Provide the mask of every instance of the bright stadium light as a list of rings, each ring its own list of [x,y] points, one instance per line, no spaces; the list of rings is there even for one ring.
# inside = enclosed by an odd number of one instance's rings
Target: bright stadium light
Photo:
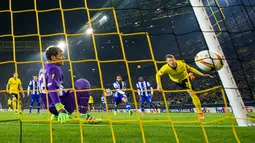
[[[106,23],[108,19],[107,15],[105,15],[102,17],[101,18],[99,21],[100,26],[101,25],[105,23],[105,21]]]
[[[64,51],[66,45],[64,41],[59,41],[57,46],[63,51]]]
[[[93,29],[92,28],[88,28],[90,29],[87,29],[86,33],[88,34],[92,34],[93,33]]]
[[[99,20],[100,23],[106,21],[108,17],[105,15]]]

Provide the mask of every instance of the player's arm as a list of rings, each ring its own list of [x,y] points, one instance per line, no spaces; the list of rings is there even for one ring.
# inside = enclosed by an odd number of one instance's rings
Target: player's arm
[[[160,92],[161,88],[161,76],[165,74],[166,72],[167,67],[165,65],[157,72],[156,76],[157,88]]]
[[[30,89],[32,85],[32,81],[30,81],[27,89],[27,95],[28,97],[30,93]]]
[[[65,110],[64,106],[61,102],[60,97],[59,99],[59,94],[63,93],[59,91],[58,91],[61,87],[62,86],[61,83],[61,74],[60,74],[61,72],[59,68],[50,68],[48,72],[46,76],[47,76],[48,80],[48,83],[47,81],[46,85],[49,91],[49,93],[48,93],[50,97],[58,112],[66,111]]]
[[[106,96],[111,96],[112,95],[112,91],[108,88],[106,89],[105,90]]]
[[[62,87],[61,82],[61,72],[59,68],[55,67],[54,67],[50,69],[49,68],[47,75],[46,75],[48,80],[46,84],[47,88],[49,91],[49,93],[48,93],[55,107],[59,114],[58,117],[58,121],[60,121],[62,123],[66,122],[66,120],[70,118],[66,110],[65,111],[65,106],[62,104],[60,99],[59,96],[63,94],[62,91],[63,85]],[[59,91],[60,89],[61,91]]]
[[[11,77],[8,81],[7,85],[6,86],[6,92],[9,93],[9,87],[11,83]]]
[[[127,91],[126,90],[127,85],[125,81],[124,83],[123,81],[124,85],[122,89],[123,92]]]
[[[140,88],[139,83],[136,84],[138,95],[141,96]]]
[[[149,82],[147,81],[146,85],[147,83],[147,87],[149,87],[151,92],[151,95],[153,95],[153,89]]]
[[[192,67],[190,67],[187,63],[186,65],[187,71],[188,71],[200,76],[213,78],[214,77],[209,74],[204,74],[199,71],[196,69]]]
[[[113,86],[116,91],[121,94],[125,94],[125,92],[121,90],[119,86],[115,83],[114,82]]]
[[[23,99],[25,96],[24,91],[22,85],[21,80],[19,83],[19,88],[23,95]]]

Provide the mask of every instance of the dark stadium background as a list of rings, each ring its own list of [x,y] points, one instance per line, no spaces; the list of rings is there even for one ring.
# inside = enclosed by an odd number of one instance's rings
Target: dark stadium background
[[[199,51],[207,49],[203,36],[191,7],[187,0],[118,0],[88,0],[88,7],[93,8],[108,7],[112,6],[116,8],[117,15],[121,33],[148,32],[150,36],[153,48],[154,56],[157,61],[163,61],[166,54],[170,53],[175,55],[177,59],[183,59],[195,68],[194,57]],[[224,22],[220,23],[223,31],[219,37],[220,42],[244,101],[248,104],[252,104],[254,100],[255,90],[255,20],[254,7],[232,6],[224,10],[226,18]],[[95,59],[95,55],[91,35],[85,33],[84,35],[68,37],[71,60],[76,60]],[[123,41],[127,60],[140,60],[151,59],[148,43],[145,35],[133,36],[123,37]],[[123,59],[119,38],[116,34],[112,36],[100,36],[96,37],[96,43],[99,60],[110,60]],[[16,54],[16,62],[40,60],[38,37],[27,37],[25,38],[15,38]],[[63,33],[63,29],[60,10],[44,13],[39,13],[40,29],[41,34]],[[88,24],[87,15],[85,10],[64,12],[65,16],[66,32],[70,34],[85,32],[88,28]],[[82,77],[90,81],[93,88],[100,87],[99,72],[96,62],[87,62],[83,63],[73,63],[74,78],[75,80]],[[32,34],[37,33],[35,12],[26,12],[24,13],[14,14],[14,35]],[[108,10],[106,11],[92,11],[91,14],[94,33],[116,32],[112,11]],[[126,68],[124,62],[118,62],[114,63],[101,63],[104,86],[111,89],[114,81],[116,74],[121,74],[130,87]],[[144,76],[145,79],[150,81],[155,89],[155,70],[153,62],[146,63],[135,63],[129,64],[133,88],[139,76]],[[22,80],[23,88],[26,88],[33,75],[37,75],[42,63],[32,63],[30,64],[19,64],[18,67],[19,78]],[[0,62],[7,61],[13,61],[13,54],[12,37],[0,37]],[[196,80],[192,81],[195,90],[205,89],[221,84],[219,79],[216,72],[212,74],[217,76],[213,79],[201,78],[197,77]],[[9,64],[1,64],[0,67],[1,72],[0,77],[0,89],[4,91],[7,82],[14,72],[14,63]],[[0,35],[11,33],[10,13],[0,13]],[[34,8],[33,0],[13,0],[13,10],[30,9]],[[192,102],[188,97],[180,93],[178,94],[168,94],[168,100],[173,104],[182,103],[186,104]],[[41,10],[58,7],[58,0],[37,0],[37,9]],[[56,44],[60,41],[64,41],[64,36],[50,36],[52,37],[42,38],[43,52],[48,45]],[[203,103],[222,103],[222,99],[218,93],[211,93],[217,95],[213,96],[200,95]],[[62,0],[63,8],[79,7],[84,6],[83,0]],[[70,67],[67,61],[62,68],[65,76],[65,87],[71,87]],[[170,82],[166,76],[163,81],[165,89],[178,89],[174,83]],[[255,2],[251,0],[231,0],[232,4],[254,5]],[[0,105],[5,106],[7,102],[7,96],[3,91],[0,95]],[[9,9],[8,0],[1,0],[0,10]],[[96,91],[92,93],[96,103],[100,103],[100,97],[102,93]],[[155,93],[153,101],[161,101],[162,97],[159,93]],[[107,21],[101,25],[99,21],[105,14],[107,17]],[[24,100],[25,107],[30,100],[27,96]],[[158,64],[159,69],[163,64]],[[142,68],[137,68],[139,64]]]

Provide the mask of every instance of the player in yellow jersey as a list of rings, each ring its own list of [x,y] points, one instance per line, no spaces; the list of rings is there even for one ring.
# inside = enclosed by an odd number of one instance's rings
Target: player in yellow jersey
[[[94,110],[94,101],[92,95],[90,95],[88,103],[89,107],[88,105],[89,108],[89,111]]]
[[[8,104],[8,111],[12,111],[11,110],[12,101],[10,97],[7,102]]]
[[[24,94],[21,81],[18,77],[18,73],[14,73],[13,76],[14,77],[11,77],[8,81],[6,88],[7,93],[11,95],[12,95],[13,99],[13,109],[15,113],[17,113],[16,108],[16,102],[19,101],[19,103],[21,104],[21,99],[19,95],[19,88],[20,90],[23,94],[23,99],[25,96],[25,94]],[[20,105],[20,107],[22,106]]]
[[[200,72],[194,68],[190,67],[189,65],[184,62],[180,60],[176,60],[174,56],[170,54],[167,54],[165,58],[167,63],[163,66],[161,68],[156,74],[157,88],[160,91],[162,91],[161,87],[161,79],[160,77],[165,74],[168,74],[169,78],[179,86],[184,89],[191,89],[191,88],[188,81],[190,80],[188,72],[191,72],[195,74],[200,76],[213,78],[214,77],[208,74],[204,74]],[[201,104],[199,99],[196,95],[196,94],[189,91],[188,92],[192,99],[193,103],[194,104],[196,108],[200,119],[204,119],[204,116],[201,109]]]

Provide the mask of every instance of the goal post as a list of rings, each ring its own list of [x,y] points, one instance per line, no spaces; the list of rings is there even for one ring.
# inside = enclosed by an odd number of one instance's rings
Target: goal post
[[[220,77],[223,87],[225,91],[231,107],[237,122],[238,126],[247,126],[251,123],[248,119],[248,114],[245,107],[244,103],[241,97],[241,95],[239,91],[233,76],[229,66],[226,60],[224,60],[224,66],[218,73]],[[194,12],[203,35],[209,50],[220,54],[224,57],[225,57],[218,39],[211,23],[207,13],[206,12],[205,7],[202,1],[200,0],[189,0]]]

